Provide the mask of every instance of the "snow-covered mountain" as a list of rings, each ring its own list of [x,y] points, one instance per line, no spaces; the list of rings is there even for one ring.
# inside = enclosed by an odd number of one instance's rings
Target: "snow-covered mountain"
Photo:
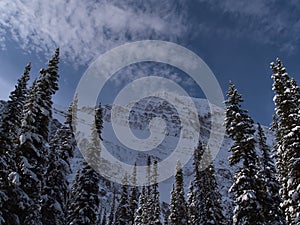
[[[166,158],[172,151],[176,145],[179,137],[180,130],[182,125],[175,107],[164,100],[156,97],[150,97],[142,100],[132,106],[129,118],[129,124],[133,133],[138,137],[145,138],[149,133],[149,121],[155,117],[160,117],[164,119],[166,123],[167,129],[165,138],[161,144],[153,150],[145,152],[139,152],[127,148],[115,137],[111,124],[111,113],[112,105],[103,105],[103,112],[104,125],[103,134],[104,144],[113,156],[124,162],[131,164],[137,161],[139,165],[145,165],[148,154],[160,160]],[[228,158],[230,154],[228,150],[232,144],[232,140],[225,136],[222,146],[214,161],[216,172],[216,176],[223,202],[224,213],[229,219],[231,216],[233,203],[228,191],[229,187],[231,186],[235,168],[230,167],[228,163]],[[206,143],[210,135],[211,121],[211,112],[207,100],[201,99],[193,99],[198,112],[198,117],[200,124],[200,140]],[[114,187],[121,187],[117,184],[113,184],[103,178],[100,185],[101,204],[109,210],[112,195]],[[170,193],[174,178],[172,177],[159,184],[160,192],[160,198],[164,208],[170,200]],[[189,120],[195,119],[193,114],[186,105],[186,97],[178,96],[172,96],[176,108],[184,109],[185,117]],[[51,125],[51,133],[55,132],[61,125],[63,112],[66,109],[55,104],[54,117],[60,120],[54,119]],[[75,176],[76,172],[82,165],[83,159],[78,149],[76,149],[75,156],[71,161],[72,173],[69,178],[71,184]],[[192,159],[184,166],[185,193],[188,194],[188,187],[193,178],[193,168]],[[267,127],[263,127],[266,135],[268,144],[272,146],[274,139],[273,133],[269,131]],[[0,116],[1,116],[6,103],[5,101],[0,101]],[[89,113],[94,109],[88,108],[80,109],[86,113]],[[117,123],[125,124],[124,120],[128,118],[119,119]],[[221,109],[215,113],[224,113]],[[219,121],[221,127],[223,121]]]
[[[103,133],[104,145],[109,150],[112,155],[121,161],[131,164],[138,162],[138,165],[145,165],[148,154],[160,160],[166,158],[174,149],[178,141],[180,130],[182,125],[175,107],[170,104],[161,98],[153,97],[149,97],[131,105],[129,120],[129,124],[132,131],[137,137],[144,138],[149,135],[149,122],[155,117],[163,118],[166,124],[167,128],[165,132],[165,138],[161,144],[151,151],[141,152],[133,150],[127,148],[118,140],[114,134],[111,123],[111,113],[112,105],[103,105],[103,111],[104,126]],[[228,150],[232,144],[232,140],[225,136],[222,146],[217,155],[214,162],[219,190],[222,196],[224,212],[228,219],[231,217],[232,209],[232,200],[228,193],[228,190],[232,183],[235,168],[230,167],[228,163],[228,158],[230,154]],[[198,112],[198,116],[193,114],[186,105],[187,101],[185,96],[170,96],[177,109],[180,108],[180,111],[184,111],[188,121],[193,121],[197,116],[200,123],[200,140],[206,143],[210,135],[211,121],[211,113],[207,100],[201,99],[193,99]],[[169,204],[171,187],[174,181],[173,176],[159,184],[161,201]],[[113,188],[110,182],[103,180],[101,187],[102,202],[105,207],[109,207],[109,203],[112,197],[112,192]],[[188,187],[193,178],[193,168],[192,159],[184,166],[185,190],[186,194],[188,191]],[[72,162],[73,173],[75,173],[78,168],[82,163],[81,153],[77,152]],[[264,130],[266,134],[268,143],[272,145],[273,139],[273,135],[265,126]],[[129,119],[125,117],[116,121],[120,125],[126,125],[125,120]],[[93,109],[88,108],[83,108],[79,110],[89,114]],[[214,112],[220,115],[225,112],[220,109]],[[223,126],[223,121],[218,121],[218,126]],[[70,177],[70,180],[74,179],[74,175]]]

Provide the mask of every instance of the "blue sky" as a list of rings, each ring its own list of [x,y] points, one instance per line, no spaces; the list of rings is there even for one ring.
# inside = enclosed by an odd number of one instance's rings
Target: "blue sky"
[[[251,1],[241,0],[153,0],[145,1],[127,0],[123,1],[113,0],[59,1],[61,0],[43,1],[29,0],[25,2],[18,0],[1,0],[0,8],[0,99],[7,99],[9,93],[12,89],[27,63],[31,61],[33,66],[31,77],[36,77],[40,68],[44,66],[46,62],[57,47],[61,48],[60,83],[60,89],[55,97],[56,104],[67,105],[73,96],[78,81],[91,62],[104,52],[121,44],[137,40],[154,39],[171,41],[184,46],[198,54],[207,64],[215,74],[225,95],[229,80],[233,81],[243,96],[245,101],[244,106],[256,122],[268,125],[271,121],[274,106],[272,101],[273,95],[271,88],[272,83],[269,65],[276,57],[280,57],[287,68],[289,74],[300,83],[300,67],[299,63],[300,55],[300,3],[296,0],[283,1],[271,0],[255,0]],[[117,86],[115,93],[121,85],[142,75],[133,71],[138,69],[146,71],[147,66],[141,67],[126,68],[121,75],[116,75],[110,82],[110,87]],[[172,71],[173,78],[189,90],[191,95],[201,97],[201,90],[194,88],[192,83],[182,74]],[[169,69],[162,67],[162,73],[171,74]],[[114,95],[107,92],[103,95]]]

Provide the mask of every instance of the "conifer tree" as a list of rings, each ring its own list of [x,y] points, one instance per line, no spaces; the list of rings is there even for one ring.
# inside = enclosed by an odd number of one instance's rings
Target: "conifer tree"
[[[109,218],[108,216],[108,221],[107,225],[112,225],[114,224],[115,210],[116,193],[116,191],[114,187],[113,196],[112,202],[111,204]]]
[[[188,200],[188,224],[191,225],[197,225],[197,218],[198,216],[196,204],[196,198],[194,188],[194,186],[192,182],[189,187]]]
[[[132,176],[132,183],[130,199],[130,210],[131,224],[134,224],[135,217],[135,213],[138,207],[139,190],[138,189],[136,181],[137,178],[136,163],[135,163]]]
[[[230,166],[237,165],[242,165],[237,170],[234,177],[234,182],[229,191],[234,194],[235,207],[234,211],[233,222],[234,225],[247,224],[265,224],[265,205],[266,197],[265,193],[266,191],[264,182],[259,173],[259,169],[258,167],[259,163],[255,148],[253,121],[248,115],[246,110],[241,109],[240,103],[243,101],[242,97],[238,92],[234,85],[230,82],[229,90],[227,94],[228,98],[225,102],[227,105],[225,124],[227,133],[234,141],[234,143],[230,150],[232,154],[229,158],[229,162]]]
[[[41,211],[42,190],[44,186],[44,182],[46,167],[48,159],[49,146],[48,142],[49,134],[49,124],[52,118],[52,96],[58,89],[58,80],[59,76],[58,72],[59,50],[57,49],[51,60],[49,60],[47,69],[42,69],[38,78],[33,84],[30,90],[27,102],[24,106],[20,137],[20,142],[18,146],[17,161],[18,159],[18,172],[20,175],[20,185],[27,195],[29,203],[20,207],[19,214],[20,221],[21,221],[25,224],[30,224],[35,225],[42,224]]]
[[[171,194],[170,218],[170,225],[186,225],[188,224],[188,220],[187,216],[188,214],[187,205],[185,199],[184,191],[183,174],[181,163],[178,161],[176,168],[175,181],[175,187],[173,187]]]
[[[146,198],[147,194],[146,187],[144,186],[143,185],[141,194],[139,198],[139,206],[135,213],[135,218],[134,225],[148,225],[149,223],[148,221],[147,206]]]
[[[106,213],[106,208],[104,211],[103,217],[102,215],[101,225],[106,225],[107,223],[107,219],[106,221],[107,217],[106,219],[107,216]]]
[[[195,149],[194,156],[194,167],[195,172],[193,193],[189,194],[194,196],[192,203],[190,207],[195,207],[196,212],[197,216],[196,216],[194,224],[198,225],[205,224],[225,224],[225,218],[222,213],[221,200],[221,196],[218,190],[217,184],[215,176],[215,171],[213,163],[212,164],[211,154],[208,147],[206,149],[206,155],[203,144],[199,143],[198,149]]]
[[[0,163],[0,223],[17,224],[20,222],[17,214],[18,208],[18,202],[22,199],[26,198],[26,194],[19,188],[19,176],[16,163],[16,146],[20,132],[21,125],[20,120],[22,113],[28,94],[27,84],[29,80],[29,73],[31,69],[31,65],[29,63],[25,68],[24,72],[18,81],[14,90],[10,93],[8,102],[2,115],[0,123],[0,156],[1,154]]]
[[[73,157],[73,151],[75,147],[75,141],[74,136],[69,126],[62,126],[55,134],[50,143],[49,163],[48,164],[45,186],[43,192],[44,200],[43,198],[42,213],[43,225],[61,224],[62,225],[66,224],[67,207],[67,203],[69,196],[69,188],[68,190],[69,183],[67,177],[71,172],[70,162],[70,158]],[[68,125],[66,120],[65,124]]]
[[[292,225],[299,224],[300,220],[300,174],[300,117],[299,111],[300,109],[300,94],[299,87],[295,80],[291,79],[287,73],[285,68],[280,60],[277,58],[276,63],[271,63],[271,68],[273,71],[272,77],[273,81],[273,89],[275,93],[274,102],[276,107],[275,110],[278,117],[278,127],[276,132],[277,150],[277,160],[276,164],[279,174],[279,179],[281,186],[280,191],[280,195],[283,201],[282,205],[285,215],[287,223]]]
[[[130,225],[131,223],[130,211],[128,195],[128,180],[127,176],[125,176],[122,182],[122,187],[121,196],[119,200],[117,210],[116,212],[115,225]]]
[[[150,196],[152,200],[151,213],[153,214],[149,217],[151,218],[149,222],[150,222],[151,225],[162,225],[160,218],[161,211],[160,210],[160,205],[159,194],[157,178],[158,180],[158,167],[157,169],[158,163],[156,159],[155,159],[153,164],[153,168],[152,179],[153,179],[152,183],[153,183],[151,192],[151,196]]]
[[[77,115],[78,107],[78,95],[76,94],[68,109],[66,113],[66,118],[65,123],[68,127],[69,125],[70,130],[75,134],[76,132],[75,128],[76,128]]]
[[[88,151],[86,155],[86,160],[83,164],[83,168],[78,171],[72,189],[69,203],[68,204],[68,219],[67,217],[68,224],[96,224],[99,219],[99,214],[98,216],[100,202],[99,193],[99,189],[100,175],[93,169],[99,166],[100,160],[100,141],[101,137],[98,131],[99,126],[102,122],[101,123],[102,118],[100,116],[100,122],[96,120],[97,110],[96,112],[94,126],[92,126],[92,133],[91,142],[88,147]]]
[[[270,150],[269,146],[266,143],[266,137],[262,128],[258,122],[258,146],[262,153],[261,162],[262,170],[262,174],[266,184],[267,194],[266,211],[265,216],[266,214],[266,222],[269,224],[283,224],[284,219],[283,218],[282,209],[281,211],[280,204],[281,200],[279,196],[279,184],[276,178],[277,172],[273,161],[271,157]]]

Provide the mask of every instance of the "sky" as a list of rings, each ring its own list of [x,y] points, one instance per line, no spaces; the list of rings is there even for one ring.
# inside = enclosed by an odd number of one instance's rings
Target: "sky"
[[[46,1],[26,0],[1,0],[0,5],[0,99],[6,100],[28,62],[32,63],[31,78],[35,78],[58,46],[60,50],[60,89],[54,97],[55,104],[64,106],[68,105],[72,98],[79,80],[90,64],[102,54],[115,47],[130,42],[144,40],[162,40],[174,42],[191,50],[204,60],[216,77],[225,96],[230,80],[235,84],[244,99],[243,107],[249,110],[249,114],[255,121],[266,125],[270,124],[274,108],[270,64],[278,56],[287,68],[287,72],[300,84],[300,48],[300,3],[296,0],[283,1],[275,0],[155,0],[142,1],[138,0],[88,0],[80,1],[72,0],[64,1],[58,0]],[[124,85],[147,74],[152,73],[174,80],[186,89],[192,97],[204,97],[202,92],[188,76],[182,72],[168,66],[150,63],[144,63],[130,66],[121,70],[112,77],[102,92],[103,101],[109,102]]]

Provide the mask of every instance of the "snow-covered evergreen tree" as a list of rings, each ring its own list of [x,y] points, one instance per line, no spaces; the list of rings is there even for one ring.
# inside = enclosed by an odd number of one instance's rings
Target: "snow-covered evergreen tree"
[[[226,224],[224,216],[222,212],[221,201],[221,196],[218,190],[217,184],[215,176],[215,171],[213,163],[212,164],[211,154],[208,147],[206,149],[206,155],[203,144],[199,143],[198,149],[195,149],[194,156],[194,165],[195,175],[193,183],[193,190],[191,190],[195,193],[190,193],[190,197],[191,205],[188,207],[191,207],[190,211],[194,215],[193,210],[196,210],[196,219],[192,220],[192,224],[200,225],[203,224],[219,224],[221,225]]]
[[[135,163],[132,175],[132,183],[130,199],[130,210],[131,224],[134,224],[135,217],[135,213],[138,207],[139,190],[138,189],[136,181],[137,178],[136,163]]]
[[[122,182],[122,185],[121,196],[119,200],[117,210],[116,212],[115,223],[113,224],[118,225],[130,225],[131,223],[131,217],[130,215],[131,213],[129,201],[128,195],[129,197],[128,188],[128,180],[127,176],[125,176]]]
[[[172,190],[171,195],[170,217],[170,225],[187,225],[188,223],[188,213],[186,201],[185,199],[184,188],[183,173],[181,163],[178,161],[176,168],[175,181],[175,185]]]
[[[16,144],[17,144],[21,126],[20,119],[22,117],[24,105],[26,101],[28,93],[27,84],[29,80],[29,74],[31,67],[29,63],[25,68],[24,72],[18,81],[14,90],[9,94],[9,99],[1,117],[0,126],[0,156],[1,154],[0,163],[0,223],[14,224],[18,224],[20,222],[18,216],[18,202],[22,199],[20,198],[26,199],[26,195],[19,186],[19,176],[16,163]]]
[[[148,218],[149,215],[146,213],[148,212],[147,207],[147,191],[145,185],[144,187],[143,185],[141,194],[139,198],[139,206],[135,213],[135,218],[134,225],[149,225]]]
[[[105,208],[104,211],[101,222],[101,225],[107,225],[107,219],[106,216],[107,218],[106,210]]]
[[[73,155],[73,151],[75,147],[76,143],[72,132],[69,126],[62,126],[55,134],[50,143],[49,163],[48,163],[45,186],[43,190],[43,195],[44,197],[42,207],[42,213],[43,225],[52,224],[62,225],[66,224],[67,208],[67,202],[69,198],[69,192],[67,176],[71,173],[71,169],[69,160]]]
[[[96,224],[100,219],[98,214],[100,205],[99,190],[100,175],[93,169],[99,165],[100,161],[100,141],[101,137],[98,131],[99,124],[102,124],[102,119],[100,116],[97,121],[97,107],[95,118],[95,123],[92,127],[92,133],[91,142],[88,147],[88,151],[86,154],[86,160],[83,164],[83,168],[78,171],[72,189],[69,203],[68,204],[68,216],[67,220],[68,224],[72,225],[79,224]]]
[[[157,169],[158,163],[156,159],[155,159],[153,164],[153,168],[152,179],[153,179],[152,184],[151,194],[150,198],[152,199],[152,204],[150,212],[153,214],[151,215],[150,216],[150,222],[149,220],[150,225],[162,225],[161,221],[160,220],[160,213],[161,215],[160,205],[159,194],[157,178],[158,180],[158,167]]]
[[[76,128],[77,115],[78,107],[78,95],[76,94],[68,109],[66,113],[66,117],[65,124],[68,125],[72,132],[75,134],[76,132],[75,128]]]
[[[258,122],[258,146],[262,153],[261,160],[262,174],[266,184],[267,192],[267,200],[265,209],[266,211],[265,216],[266,214],[266,223],[275,225],[284,224],[283,213],[280,207],[281,200],[279,196],[279,184],[276,178],[277,172],[273,161],[271,155],[271,151],[269,147],[266,143],[266,137],[262,128]]]
[[[113,193],[113,198],[111,203],[110,212],[108,219],[108,221],[107,225],[112,225],[114,224],[115,212],[115,206],[116,196],[116,192],[115,187]]]
[[[196,202],[197,202],[196,199],[194,188],[194,186],[192,182],[189,187],[188,198],[188,224],[191,225],[197,225],[198,211],[197,213]]]
[[[58,72],[59,54],[59,50],[57,49],[51,60],[49,60],[47,68],[40,71],[40,75],[31,88],[29,94],[27,102],[24,106],[19,145],[17,154],[18,166],[18,172],[20,175],[20,186],[25,191],[28,196],[28,200],[29,204],[24,204],[20,201],[19,219],[25,224],[31,224],[33,225],[42,224],[41,209],[42,190],[44,186],[44,182],[46,167],[48,161],[49,143],[48,145],[49,131],[49,124],[52,118],[52,96],[58,89],[58,80],[59,76]]]
[[[272,77],[273,81],[273,89],[275,93],[274,102],[276,107],[275,110],[278,117],[278,127],[276,132],[277,150],[277,160],[276,165],[279,172],[279,180],[281,184],[280,193],[283,202],[282,205],[285,215],[287,223],[292,225],[300,223],[300,150],[300,105],[300,94],[299,87],[295,80],[291,79],[287,73],[285,68],[280,60],[277,58],[276,63],[271,63],[271,68],[273,71]]]
[[[243,100],[241,95],[238,92],[234,85],[230,82],[229,89],[227,94],[228,98],[225,103],[227,104],[226,117],[225,122],[227,134],[234,140],[234,144],[230,149],[231,155],[229,158],[229,162],[230,166],[236,165],[239,166],[234,177],[234,182],[229,191],[234,195],[235,206],[233,220],[233,225],[260,224],[265,224],[264,206],[266,199],[266,188],[263,179],[260,175],[258,166],[259,164],[258,157],[255,151],[255,146],[253,120],[248,116],[247,111],[242,109],[240,104]]]

